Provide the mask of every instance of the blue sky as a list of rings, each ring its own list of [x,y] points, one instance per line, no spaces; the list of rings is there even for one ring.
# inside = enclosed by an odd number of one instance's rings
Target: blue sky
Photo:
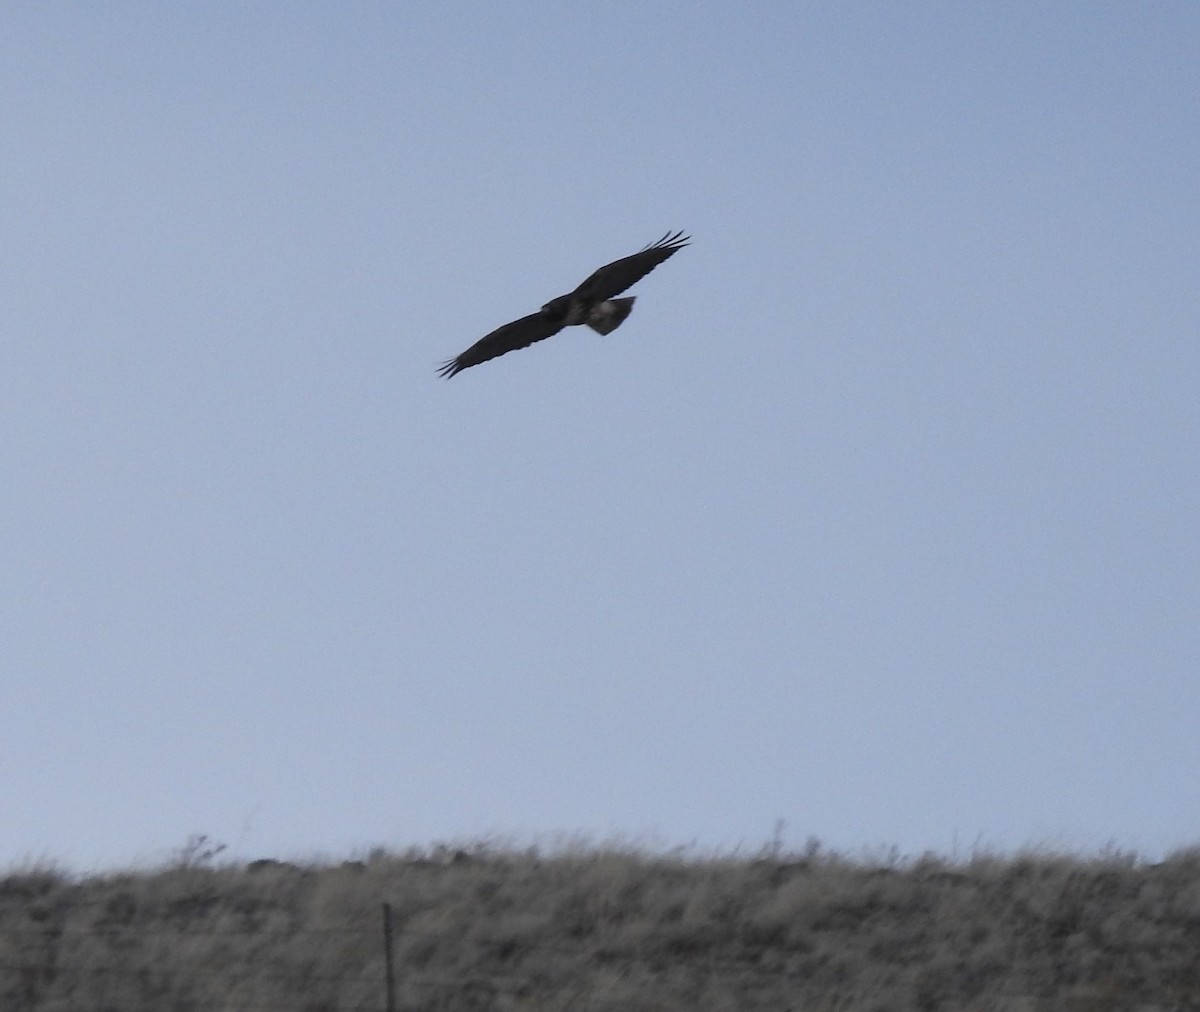
[[[5,111],[0,258],[0,554],[0,864],[49,858],[80,869],[156,862],[200,832],[242,857],[322,857],[492,834],[526,841],[566,834],[708,848],[759,848],[783,819],[786,844],[966,853],[974,846],[1128,847],[1153,855],[1200,840],[1200,68],[1200,8],[1191,2],[1067,3],[472,4],[22,4],[0,14],[0,93]],[[608,338],[579,328],[441,382],[434,369],[497,326],[572,288],[594,269],[678,228],[695,241],[635,287],[636,311]]]

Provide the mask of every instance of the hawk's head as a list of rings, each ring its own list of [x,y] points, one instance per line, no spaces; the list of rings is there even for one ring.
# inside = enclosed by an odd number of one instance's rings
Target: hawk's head
[[[572,294],[568,294],[556,298],[545,304],[542,308],[542,313],[555,321],[562,321],[566,326],[576,325],[582,323],[587,313],[587,309],[580,300]]]

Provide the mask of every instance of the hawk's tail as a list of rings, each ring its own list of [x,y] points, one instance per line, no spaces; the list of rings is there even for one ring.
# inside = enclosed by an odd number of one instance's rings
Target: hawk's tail
[[[622,324],[631,312],[635,301],[635,296],[608,300],[599,303],[593,307],[586,322],[587,326],[603,335],[609,334]]]

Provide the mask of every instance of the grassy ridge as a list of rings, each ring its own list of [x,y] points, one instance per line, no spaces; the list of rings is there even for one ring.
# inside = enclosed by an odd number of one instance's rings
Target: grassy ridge
[[[873,862],[810,851],[754,858],[667,856],[622,849],[582,848],[551,854],[479,845],[456,851],[373,852],[365,862],[304,866],[272,862],[225,866],[194,848],[167,868],[79,880],[47,868],[14,872],[0,880],[0,1009],[4,1012],[363,1012],[385,1008],[381,904],[392,906],[398,1009],[462,1010],[796,1010],[802,1012],[973,1010],[985,1012],[1200,1011],[1200,850],[1181,852],[1154,866],[1117,854],[1089,857],[1049,855]]]

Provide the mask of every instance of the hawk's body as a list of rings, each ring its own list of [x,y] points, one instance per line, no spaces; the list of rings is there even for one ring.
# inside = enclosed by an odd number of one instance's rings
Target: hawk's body
[[[615,298],[688,243],[690,238],[681,232],[667,234],[637,253],[615,261],[597,270],[572,292],[551,300],[540,311],[505,325],[487,335],[459,356],[446,362],[439,370],[440,375],[449,378],[464,369],[553,336],[566,327],[583,324],[603,335],[611,333],[627,318],[633,307],[635,297]]]

